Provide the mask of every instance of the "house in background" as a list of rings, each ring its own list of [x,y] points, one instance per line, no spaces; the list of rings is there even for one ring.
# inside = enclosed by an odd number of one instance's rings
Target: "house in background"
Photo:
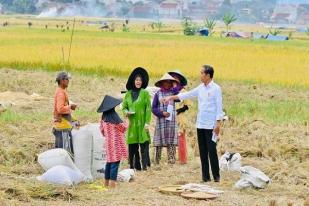
[[[161,18],[181,18],[182,16],[182,1],[172,0],[166,0],[162,2],[161,2],[158,9],[158,13]]]
[[[204,3],[206,11],[207,16],[213,16],[217,14],[219,9],[221,6],[224,0],[204,0]]]
[[[188,2],[188,11],[186,12],[186,16],[188,16],[194,19],[201,19],[205,17],[206,13],[205,8],[204,1],[198,0],[192,0]]]
[[[298,4],[277,4],[275,8],[270,20],[274,23],[287,23],[292,24],[290,23],[295,23],[297,18]]]
[[[135,18],[153,18],[157,16],[158,14],[157,7],[159,6],[156,3],[148,1],[144,2],[136,3],[133,7],[130,12],[130,16],[134,17]]]

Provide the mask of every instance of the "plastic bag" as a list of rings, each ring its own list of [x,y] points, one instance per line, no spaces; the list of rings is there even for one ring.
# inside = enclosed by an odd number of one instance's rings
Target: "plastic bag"
[[[55,166],[49,169],[41,176],[40,176],[36,178],[40,181],[47,182],[53,184],[61,185],[65,185],[69,186],[78,184],[83,181],[84,181],[85,176],[78,170],[74,170],[71,168],[66,166],[60,165],[56,166]]]
[[[68,152],[65,150],[61,148],[56,148],[58,149],[52,149],[44,152],[38,155],[38,161],[39,163],[43,168],[46,171],[51,168],[55,166],[61,165],[66,166],[74,170],[78,170],[78,169],[74,164]]]
[[[261,171],[260,170],[250,166],[245,166],[240,168],[241,176],[241,180],[238,181],[235,185],[235,187],[240,188],[245,188],[251,186],[256,187],[254,188],[259,188],[261,189],[266,187],[271,182],[270,178]]]
[[[240,171],[241,165],[241,155],[239,153],[235,153],[225,152],[225,154],[221,156],[220,160],[219,161],[219,166],[221,170],[226,171],[224,170],[231,171]]]
[[[132,179],[134,178],[135,174],[134,170],[132,169],[126,169],[122,170],[122,171],[118,173],[117,180],[123,182],[128,182]]]

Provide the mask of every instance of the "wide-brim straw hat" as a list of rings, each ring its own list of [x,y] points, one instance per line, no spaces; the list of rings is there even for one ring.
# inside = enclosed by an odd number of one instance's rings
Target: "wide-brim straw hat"
[[[103,100],[97,111],[99,113],[105,112],[114,108],[120,104],[121,104],[122,101],[121,100],[108,95],[106,95]]]
[[[155,83],[156,88],[157,87],[160,87],[163,81],[170,81],[179,83],[179,81],[172,77],[170,74],[167,73],[162,76],[164,77],[161,77],[161,79]]]
[[[173,70],[175,71],[168,72],[171,76],[176,75],[179,77],[180,81],[180,85],[182,86],[186,86],[187,84],[187,80],[185,76],[178,70]]]
[[[138,67],[134,69],[130,75],[127,82],[126,87],[127,90],[132,90],[134,88],[136,76],[140,76],[142,80],[142,84],[141,88],[145,89],[148,86],[149,78],[148,72],[143,68],[142,67]]]

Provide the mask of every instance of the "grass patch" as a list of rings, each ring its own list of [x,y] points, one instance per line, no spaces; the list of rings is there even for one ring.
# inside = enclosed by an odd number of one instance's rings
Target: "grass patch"
[[[234,118],[239,119],[260,119],[265,120],[268,122],[280,124],[288,124],[292,123],[299,124],[305,124],[309,119],[309,102],[303,102],[290,100],[281,102],[277,101],[273,101],[261,102],[254,100],[249,99],[243,102],[231,104],[226,104],[228,116],[229,115]]]

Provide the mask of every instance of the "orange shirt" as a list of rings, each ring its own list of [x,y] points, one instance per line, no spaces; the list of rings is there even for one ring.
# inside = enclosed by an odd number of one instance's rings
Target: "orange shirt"
[[[60,129],[68,129],[72,128],[70,122],[63,118],[62,117],[63,114],[71,114],[71,111],[69,103],[68,95],[66,90],[62,88],[58,87],[56,90],[55,94],[54,103],[54,127]]]

